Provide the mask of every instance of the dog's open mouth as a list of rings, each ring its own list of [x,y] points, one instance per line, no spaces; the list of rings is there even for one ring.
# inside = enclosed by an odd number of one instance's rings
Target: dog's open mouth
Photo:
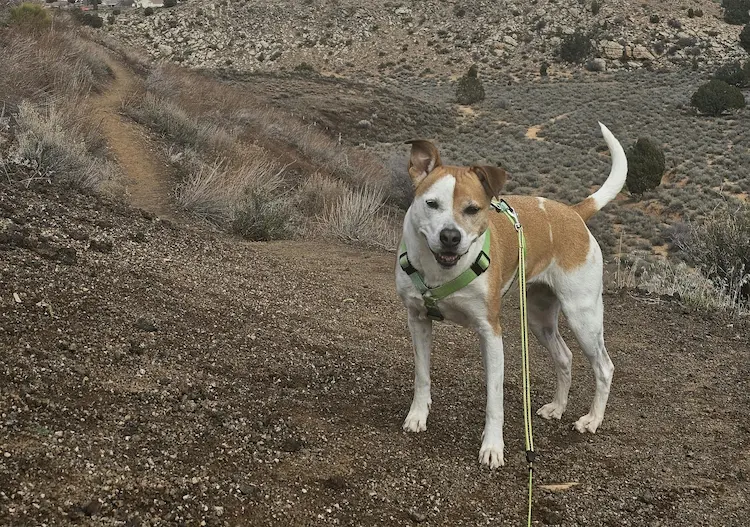
[[[452,267],[456,264],[461,257],[461,255],[451,252],[433,253],[435,258],[438,263],[442,266],[447,268]]]

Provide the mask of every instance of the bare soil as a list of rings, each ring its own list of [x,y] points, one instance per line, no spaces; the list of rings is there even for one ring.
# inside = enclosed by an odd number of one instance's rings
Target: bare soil
[[[94,117],[99,121],[105,139],[113,156],[120,166],[125,176],[124,182],[129,201],[134,205],[175,220],[179,215],[172,199],[171,169],[158,151],[158,147],[137,124],[121,115],[120,110],[129,97],[143,96],[143,91],[139,89],[139,79],[126,67],[118,61],[107,57],[107,64],[112,71],[114,79],[103,93],[93,98]]]
[[[492,472],[478,464],[485,398],[478,342],[471,332],[451,325],[437,324],[433,362],[433,405],[427,432],[413,435],[400,430],[412,395],[412,355],[404,311],[393,289],[394,255],[324,242],[249,243],[195,226],[178,224],[116,200],[42,182],[25,186],[0,179],[0,525],[467,525],[520,525],[524,516],[526,475],[523,453],[518,321],[513,298],[506,303],[506,467]],[[747,526],[750,470],[750,321],[693,310],[675,300],[640,296],[624,292],[605,296],[605,337],[617,371],[604,423],[595,436],[573,432],[571,423],[588,411],[594,381],[568,330],[563,332],[576,355],[570,405],[561,422],[534,418],[538,485],[578,483],[560,491],[535,490],[534,525],[687,526]],[[549,401],[555,384],[550,361],[535,342],[532,346],[532,402],[535,409]]]

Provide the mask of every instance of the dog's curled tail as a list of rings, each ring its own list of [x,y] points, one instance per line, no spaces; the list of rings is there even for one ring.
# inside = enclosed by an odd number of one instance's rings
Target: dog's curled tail
[[[601,131],[609,149],[612,161],[611,171],[605,183],[595,192],[583,201],[577,204],[573,207],[585,222],[586,221],[609,202],[614,199],[623,187],[626,181],[627,171],[627,158],[622,146],[606,126],[600,122]]]

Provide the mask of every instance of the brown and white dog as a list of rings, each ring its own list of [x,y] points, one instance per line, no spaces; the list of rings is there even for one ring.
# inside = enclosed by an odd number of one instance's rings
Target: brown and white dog
[[[506,172],[500,168],[481,166],[462,167],[442,165],[438,151],[432,143],[420,140],[412,142],[409,171],[415,190],[415,198],[406,214],[402,236],[410,263],[422,276],[427,286],[436,287],[458,276],[474,262],[483,246],[486,230],[491,233],[490,265],[488,269],[467,286],[440,301],[438,306],[446,320],[474,328],[480,337],[487,392],[485,424],[479,462],[494,468],[504,465],[503,416],[504,357],[500,311],[502,298],[513,282],[518,268],[517,233],[508,218],[490,208],[491,199],[498,196],[506,180]],[[611,154],[612,165],[609,177],[601,188],[577,205],[570,206],[540,197],[508,196],[503,197],[519,216],[527,241],[528,319],[530,330],[550,354],[556,367],[557,385],[552,402],[541,407],[536,413],[546,419],[560,419],[567,406],[571,377],[572,354],[558,331],[559,313],[563,312],[594,372],[596,388],[590,411],[575,423],[575,430],[595,433],[603,419],[614,368],[605,347],[603,335],[602,258],[600,247],[584,223],[618,194],[626,180],[627,160],[621,145],[606,127],[599,124]],[[408,311],[408,323],[413,343],[415,359],[415,382],[413,402],[403,425],[405,431],[424,432],[431,403],[430,356],[432,337],[432,320],[428,319],[422,296],[401,266],[396,265],[396,287]]]

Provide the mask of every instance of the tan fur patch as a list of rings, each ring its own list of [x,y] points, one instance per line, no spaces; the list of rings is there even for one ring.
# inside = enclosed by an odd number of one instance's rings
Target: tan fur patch
[[[456,179],[453,200],[453,215],[456,222],[467,232],[479,236],[486,230],[488,225],[488,216],[491,212],[489,208],[490,200],[483,186],[475,174],[468,169],[455,167],[453,173]],[[466,213],[466,208],[473,205],[479,207],[480,211],[472,215]]]
[[[589,233],[584,221],[572,207],[550,200],[545,200],[545,210],[539,209],[539,201],[536,197],[516,196],[503,197],[517,213],[522,224],[527,246],[527,281],[544,271],[553,261],[564,270],[572,270],[584,264],[588,255],[590,242]],[[488,284],[489,288],[487,299],[488,321],[496,332],[501,331],[501,291],[504,285],[514,279],[518,264],[518,247],[517,232],[507,217],[499,213],[490,213],[490,226],[492,238]]]
[[[591,217],[599,210],[596,205],[594,198],[589,197],[577,204],[572,207],[585,222]]]

